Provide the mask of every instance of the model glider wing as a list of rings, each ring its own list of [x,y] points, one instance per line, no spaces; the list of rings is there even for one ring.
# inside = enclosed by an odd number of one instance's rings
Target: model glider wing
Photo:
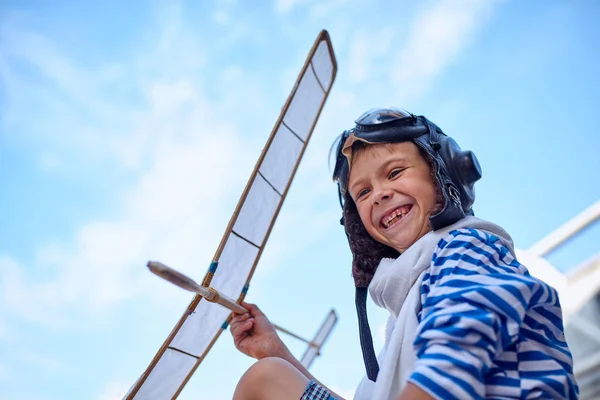
[[[322,31],[314,44],[274,127],[232,217],[202,284],[206,287],[210,286],[226,296],[241,302],[248,290],[248,286],[270,233],[336,76],[337,66],[330,39],[327,31]],[[193,300],[146,370],[125,397],[129,400],[139,400],[146,399],[159,400],[176,398],[226,326],[231,311],[206,301],[198,294]]]
[[[314,360],[320,353],[322,347],[337,322],[337,315],[333,309],[329,313],[302,357],[300,361],[303,366],[308,369]]]

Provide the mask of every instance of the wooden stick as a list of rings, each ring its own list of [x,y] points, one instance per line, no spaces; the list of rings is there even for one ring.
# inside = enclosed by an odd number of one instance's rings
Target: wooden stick
[[[215,289],[211,287],[205,287],[200,285],[191,278],[172,268],[162,263],[155,261],[148,261],[147,266],[151,272],[183,289],[199,294],[204,297],[207,301],[219,304],[227,308],[237,314],[246,314],[248,310],[230,298],[220,293]],[[295,334],[288,330],[277,325],[273,324],[276,329],[306,343],[310,346],[316,346],[312,342]]]
[[[276,329],[280,331],[305,343],[312,347],[316,347],[316,345],[312,342],[304,338],[299,336],[288,330],[282,327],[275,324],[272,324],[275,328]]]

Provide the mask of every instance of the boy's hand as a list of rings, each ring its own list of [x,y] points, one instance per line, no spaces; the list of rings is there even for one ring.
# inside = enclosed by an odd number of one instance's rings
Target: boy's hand
[[[236,348],[243,353],[253,358],[260,359],[267,357],[278,357],[285,358],[287,348],[276,333],[275,329],[268,319],[259,309],[256,305],[242,302],[242,306],[248,309],[249,313],[234,316],[230,323],[230,328]]]

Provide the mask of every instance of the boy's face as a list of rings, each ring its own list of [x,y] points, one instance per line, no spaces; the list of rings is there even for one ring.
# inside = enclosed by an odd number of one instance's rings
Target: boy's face
[[[400,142],[402,143],[368,145],[353,157],[349,178],[349,192],[357,207],[361,219],[368,233],[376,240],[401,252],[405,250],[430,230],[429,219],[430,212],[435,206],[436,192],[428,162],[420,154],[416,145],[412,142]]]

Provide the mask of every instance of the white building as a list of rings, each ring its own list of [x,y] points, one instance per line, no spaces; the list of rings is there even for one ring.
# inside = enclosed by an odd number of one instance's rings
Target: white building
[[[592,257],[582,264],[571,269],[566,273],[561,273],[543,257],[563,244],[570,238],[600,218],[600,200],[528,249],[524,251],[517,251],[519,260],[528,267],[532,275],[538,276],[558,290],[563,311],[567,341],[573,354],[575,374],[580,388],[580,400],[600,399],[600,250]]]

